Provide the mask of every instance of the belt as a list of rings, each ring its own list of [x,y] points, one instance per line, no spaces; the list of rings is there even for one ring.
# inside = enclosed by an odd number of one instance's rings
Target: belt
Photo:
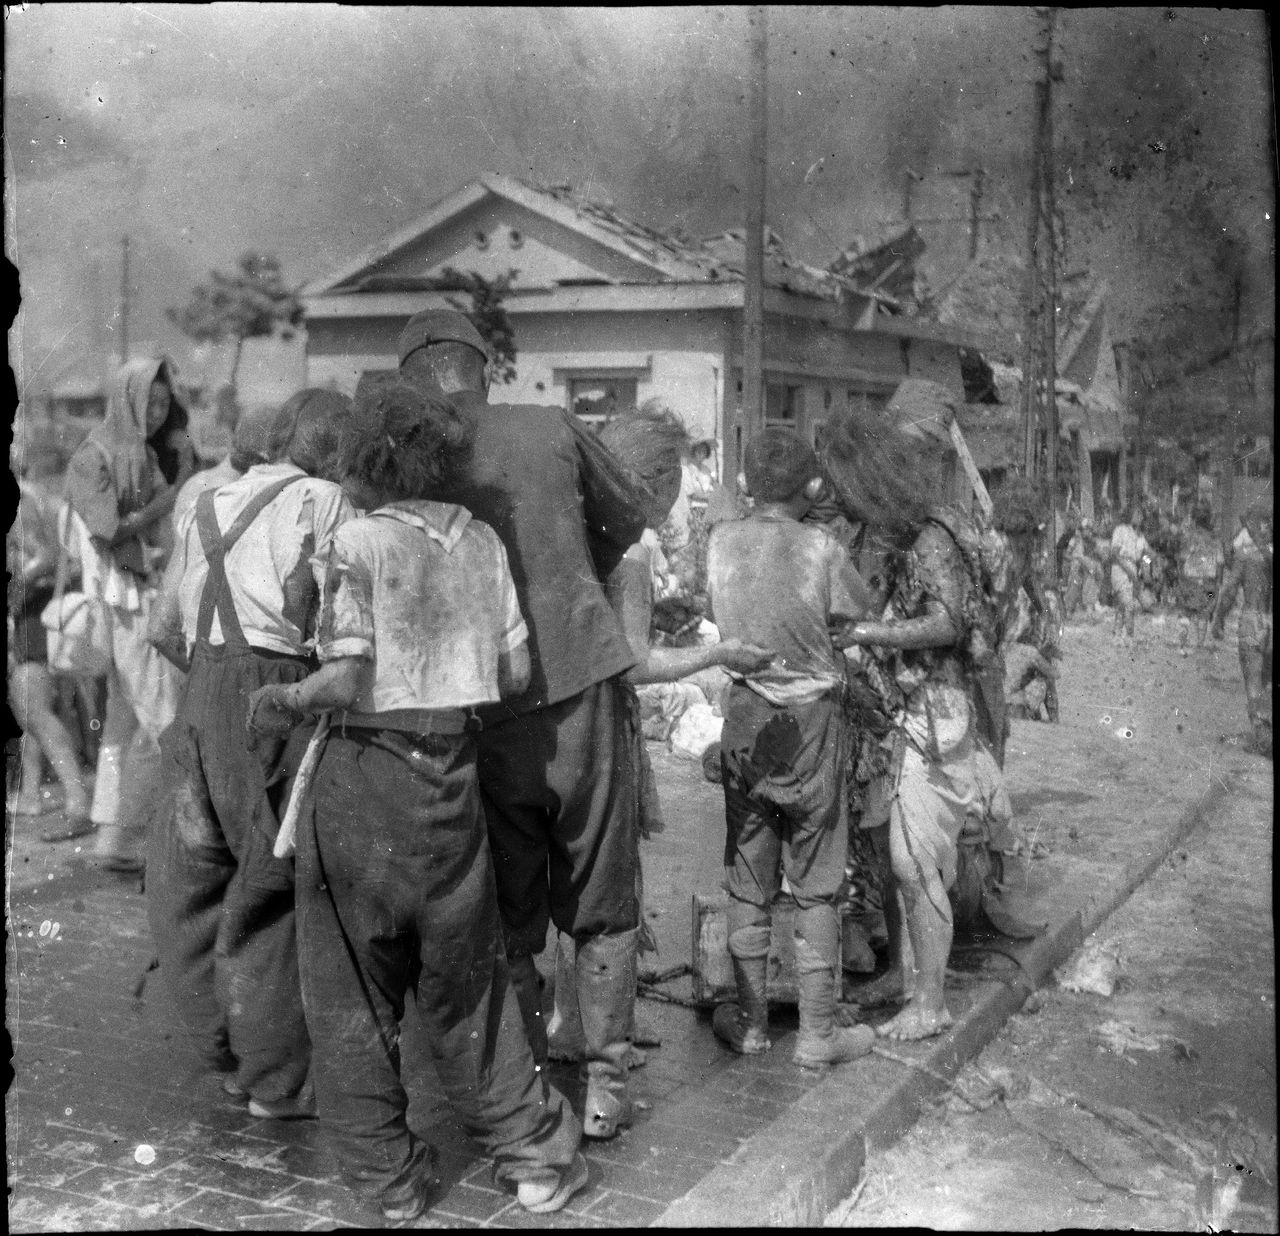
[[[351,710],[335,715],[335,727],[340,730],[347,727],[396,731],[414,734],[434,734],[455,735],[477,731],[482,727],[473,710],[455,709],[409,709],[388,710],[379,712],[362,712]]]

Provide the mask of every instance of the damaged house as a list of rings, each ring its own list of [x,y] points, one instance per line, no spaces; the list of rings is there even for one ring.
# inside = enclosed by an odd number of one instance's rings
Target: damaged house
[[[517,353],[515,380],[494,392],[503,402],[555,403],[594,423],[616,408],[658,397],[675,410],[695,437],[729,440],[740,403],[745,250],[740,230],[697,240],[660,233],[563,187],[538,187],[508,176],[488,174],[446,196],[410,225],[301,290],[306,324],[307,382],[353,392],[362,375],[395,369],[397,336],[411,314],[459,299],[441,280],[446,271],[477,273],[491,281],[515,272],[502,306],[512,324]],[[961,349],[974,342],[958,324],[923,321],[903,314],[904,276],[915,257],[910,241],[898,252],[845,254],[826,270],[789,257],[774,233],[767,231],[764,275],[766,420],[791,426],[816,442],[829,418],[848,408],[883,411],[904,377],[927,379],[963,399]]]

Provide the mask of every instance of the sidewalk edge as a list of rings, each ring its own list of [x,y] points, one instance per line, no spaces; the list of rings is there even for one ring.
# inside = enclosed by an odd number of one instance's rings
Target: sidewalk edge
[[[1014,986],[993,980],[949,1032],[916,1062],[921,1068],[901,1067],[902,1076],[859,1124],[850,1125],[844,1115],[857,1095],[856,1070],[836,1070],[764,1130],[741,1145],[730,1163],[718,1167],[650,1224],[655,1227],[732,1226],[821,1226],[828,1213],[855,1189],[869,1154],[889,1148],[915,1123],[922,1102],[958,1074],[962,1066],[993,1039],[1010,1015],[1145,881],[1228,794],[1231,786],[1219,779],[1184,810],[1154,849],[1129,864],[1098,896],[1054,925],[1029,948],[1022,965],[1028,981]]]

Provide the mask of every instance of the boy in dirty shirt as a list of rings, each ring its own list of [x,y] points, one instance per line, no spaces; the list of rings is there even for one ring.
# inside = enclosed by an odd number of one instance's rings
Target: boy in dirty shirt
[[[795,1061],[813,1068],[855,1059],[870,1049],[874,1036],[868,1027],[837,1028],[834,1022],[839,962],[838,896],[847,848],[848,820],[844,782],[850,747],[841,709],[842,663],[829,635],[830,623],[866,614],[872,596],[838,542],[822,528],[798,522],[822,492],[821,468],[812,450],[793,431],[770,427],[750,440],[744,456],[745,479],[756,504],[748,518],[715,526],[707,552],[710,606],[722,637],[775,650],[772,664],[747,676],[733,675],[721,742],[727,835],[725,857],[729,905],[729,942],[739,1003],[718,1008],[713,1023],[717,1035],[738,1053],[753,1054],[768,1050],[766,982],[772,907],[784,871],[796,903],[795,944],[800,1020]]]

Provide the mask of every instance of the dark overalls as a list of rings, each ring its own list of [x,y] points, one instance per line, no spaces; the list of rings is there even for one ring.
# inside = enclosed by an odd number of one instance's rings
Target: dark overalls
[[[226,555],[256,517],[292,482],[304,478],[295,474],[258,493],[223,536],[214,517],[212,489],[197,500],[196,524],[209,568],[198,612],[196,645],[176,720],[161,739],[174,784],[175,805],[149,839],[147,888],[150,920],[162,969],[178,1009],[208,1065],[224,1071],[237,1070],[238,1084],[258,1101],[271,1102],[297,1094],[307,1076],[311,1048],[303,1016],[295,939],[293,861],[272,856],[284,779],[284,740],[260,740],[251,750],[246,728],[248,694],[265,684],[298,682],[311,668],[309,659],[256,648],[247,643],[231,599],[225,568]],[[208,634],[216,611],[225,642],[212,645]]]

